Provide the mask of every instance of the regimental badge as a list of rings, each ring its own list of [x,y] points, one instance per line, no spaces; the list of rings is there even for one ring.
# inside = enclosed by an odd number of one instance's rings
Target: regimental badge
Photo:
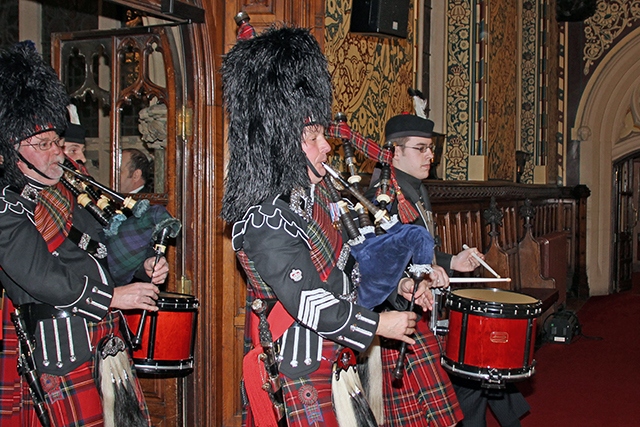
[[[290,279],[294,281],[294,282],[298,282],[302,280],[303,277],[302,272],[300,269],[292,269],[289,275]]]

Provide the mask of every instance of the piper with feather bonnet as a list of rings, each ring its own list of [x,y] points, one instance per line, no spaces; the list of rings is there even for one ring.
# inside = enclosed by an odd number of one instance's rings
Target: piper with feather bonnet
[[[119,309],[156,310],[157,284],[164,282],[169,271],[166,259],[161,261],[147,283],[138,282],[116,287],[107,267],[103,228],[93,216],[77,204],[74,195],[61,184],[64,140],[60,138],[66,127],[68,98],[65,88],[52,68],[45,64],[32,42],[22,42],[0,52],[0,123],[4,131],[0,136],[0,152],[4,160],[4,173],[0,175],[0,280],[7,296],[3,321],[4,336],[0,361],[0,423],[3,427],[48,425],[63,426],[97,424],[102,423],[106,426],[150,426],[150,419],[140,385],[131,366],[120,324]],[[10,324],[8,312],[12,313],[16,329]],[[24,381],[16,375],[16,363]],[[155,259],[141,261],[145,267]]]
[[[324,136],[324,129],[329,124],[332,93],[326,59],[308,29],[272,27],[251,40],[239,40],[223,59],[222,70],[225,107],[229,120],[228,139],[229,159],[221,217],[233,224],[232,244],[247,275],[246,353],[243,365],[246,425],[275,425],[286,422],[290,425],[376,425],[383,421],[374,419],[353,367],[356,352],[362,352],[369,348],[376,334],[412,343],[415,313],[391,311],[379,314],[357,303],[358,267],[340,233],[334,226],[336,208],[332,200],[322,164],[331,148]],[[270,331],[260,330],[258,316],[251,311],[252,303],[260,298],[271,310],[269,317]],[[270,366],[265,367],[259,354],[276,350],[279,373],[274,380],[263,384],[262,378],[269,378]],[[346,395],[331,395],[345,389],[332,389],[333,369],[339,369],[341,379],[353,381]],[[270,332],[276,342],[268,346],[258,337]],[[333,409],[346,401],[351,401],[344,413]],[[284,406],[285,418],[278,420],[281,412],[270,409]],[[390,319],[397,319],[400,323],[391,327]],[[401,288],[402,296],[406,298],[406,288]]]
[[[334,202],[323,164],[331,147],[325,139],[324,130],[330,123],[331,85],[326,59],[308,30],[286,27],[273,27],[253,39],[238,42],[223,59],[222,70],[225,106],[229,120],[228,139],[229,159],[221,217],[233,223],[232,244],[247,275],[247,312],[245,330],[246,351],[243,367],[246,425],[275,425],[286,422],[290,425],[376,425],[384,423],[381,407],[374,417],[353,367],[356,352],[363,352],[370,348],[376,334],[412,344],[415,313],[392,311],[377,313],[358,303],[359,268],[339,230],[335,226],[339,209]],[[410,298],[413,283],[408,279],[392,290],[383,295],[391,299]],[[250,309],[258,299],[272,309],[269,316],[270,330]],[[272,366],[263,363],[276,348],[280,349],[274,378]],[[338,369],[341,380],[336,382],[332,371]],[[276,342],[264,342],[264,336],[271,336]]]

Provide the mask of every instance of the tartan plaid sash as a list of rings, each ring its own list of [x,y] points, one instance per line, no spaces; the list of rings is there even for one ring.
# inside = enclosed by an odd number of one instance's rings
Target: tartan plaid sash
[[[393,156],[391,152],[387,150],[383,150],[377,143],[370,139],[366,138],[357,132],[352,130],[346,123],[341,122],[339,123],[331,123],[325,130],[325,134],[330,137],[349,140],[353,146],[361,152],[368,158],[377,162],[390,164]]]
[[[311,248],[311,257],[318,272],[322,280],[325,281],[337,263],[342,248],[343,242],[341,233],[334,227],[330,211],[331,207],[330,196],[324,180],[316,188],[315,196],[317,200],[313,209],[313,220],[309,225],[307,231]]]
[[[59,247],[68,235],[72,225],[72,213],[75,203],[73,194],[61,184],[59,183],[54,186],[50,186],[43,189],[39,192],[38,202],[35,208],[34,217],[36,227],[46,242],[51,253]]]

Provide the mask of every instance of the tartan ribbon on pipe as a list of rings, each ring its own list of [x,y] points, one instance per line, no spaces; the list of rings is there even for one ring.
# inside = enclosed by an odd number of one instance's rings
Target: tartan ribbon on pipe
[[[369,159],[390,166],[391,174],[388,194],[390,198],[390,206],[396,198],[398,202],[398,214],[402,223],[411,224],[418,218],[419,214],[415,206],[405,198],[396,180],[395,169],[392,164],[393,153],[388,150],[384,150],[374,141],[353,130],[344,122],[330,123],[325,130],[325,135],[334,138],[349,140],[352,145]],[[381,191],[379,187],[377,197]]]

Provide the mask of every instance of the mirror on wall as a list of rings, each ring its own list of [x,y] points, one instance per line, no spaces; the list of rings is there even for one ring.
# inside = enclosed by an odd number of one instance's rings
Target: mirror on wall
[[[60,57],[63,81],[77,110],[77,119],[86,132],[85,154],[87,171],[97,180],[123,193],[165,193],[167,133],[166,76],[163,52],[159,37],[154,34],[136,35],[93,37],[60,41]]]

